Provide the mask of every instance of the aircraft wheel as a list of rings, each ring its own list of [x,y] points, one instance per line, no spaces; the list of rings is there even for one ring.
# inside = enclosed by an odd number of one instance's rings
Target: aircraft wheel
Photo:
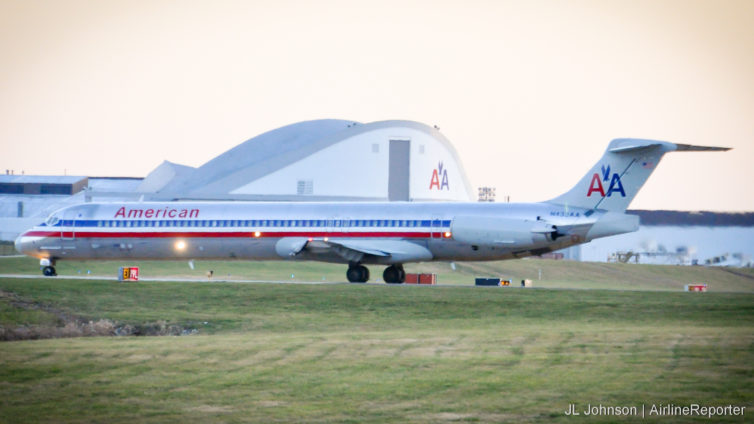
[[[362,282],[367,282],[370,278],[370,273],[368,268],[362,265],[360,266],[359,266],[361,273],[362,278]]]
[[[360,273],[357,267],[349,267],[346,273],[347,278],[349,282],[353,283],[358,282],[360,274]]]
[[[387,267],[383,273],[383,278],[386,283],[391,284],[402,284],[405,280],[405,272],[401,265],[392,265]]]
[[[370,277],[368,268],[362,265],[358,265],[354,266],[350,266],[347,271],[346,275],[349,282],[354,283],[364,283],[369,280],[369,276]]]
[[[45,266],[43,269],[43,275],[48,276],[55,276],[57,275],[56,270],[54,267],[50,266]]]

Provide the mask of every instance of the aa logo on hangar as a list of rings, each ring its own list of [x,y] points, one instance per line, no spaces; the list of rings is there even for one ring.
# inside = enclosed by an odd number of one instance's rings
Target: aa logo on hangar
[[[448,177],[447,170],[444,166],[443,162],[439,161],[437,169],[433,169],[429,189],[431,190],[436,188],[439,192],[445,189],[450,190],[449,187]]]

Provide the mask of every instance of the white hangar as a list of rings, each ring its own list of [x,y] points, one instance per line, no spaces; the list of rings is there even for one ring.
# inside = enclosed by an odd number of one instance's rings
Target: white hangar
[[[435,128],[413,121],[391,120],[364,124],[352,121],[327,119],[301,122],[278,128],[249,139],[197,168],[165,161],[144,178],[36,177],[0,176],[0,240],[12,240],[21,232],[42,220],[51,212],[62,207],[90,201],[190,200],[327,201],[466,201],[475,200],[463,168],[455,150],[448,140]]]
[[[465,174],[454,148],[446,138],[436,129],[417,122],[392,120],[364,124],[342,120],[316,120],[297,123],[273,130],[255,137],[233,148],[196,169],[165,163],[147,176],[138,190],[155,200],[194,199],[312,201],[465,201],[474,200]]]

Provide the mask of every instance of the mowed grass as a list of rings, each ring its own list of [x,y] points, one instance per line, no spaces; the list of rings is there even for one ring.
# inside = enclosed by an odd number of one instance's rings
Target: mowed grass
[[[454,264],[455,270],[447,263],[431,263],[405,264],[406,272],[438,274],[438,284],[473,285],[475,277],[499,277],[511,279],[516,286],[524,279],[531,279],[536,287],[559,288],[588,288],[630,290],[655,290],[678,291],[683,290],[684,285],[692,283],[707,283],[712,292],[743,292],[754,293],[754,269],[739,269],[716,267],[621,264],[611,263],[588,263],[530,258],[531,259],[484,262],[466,262]],[[186,261],[123,261],[59,261],[56,268],[60,276],[102,276],[116,278],[120,266],[139,266],[141,278],[185,278],[208,281],[207,272],[213,270],[213,281],[251,280],[293,282],[345,282],[346,265],[315,262],[279,261],[195,261],[193,271]],[[26,257],[0,257],[0,274],[41,275],[37,259]],[[371,282],[381,282],[384,266],[370,265]]]
[[[196,335],[177,337],[106,337],[44,340],[0,343],[0,422],[450,422],[573,422],[563,413],[570,403],[633,406],[660,404],[740,405],[754,410],[754,295],[745,293],[698,293],[597,290],[528,290],[524,289],[330,284],[326,285],[272,284],[81,281],[42,279],[0,279],[0,290],[28,302],[93,320],[106,319],[119,323],[146,324],[159,321],[199,330]],[[44,318],[23,315],[6,297],[2,325],[40,324]],[[710,422],[706,417],[650,417],[649,422]],[[637,417],[593,417],[589,421],[638,421]],[[715,422],[745,422],[747,417],[726,417]]]

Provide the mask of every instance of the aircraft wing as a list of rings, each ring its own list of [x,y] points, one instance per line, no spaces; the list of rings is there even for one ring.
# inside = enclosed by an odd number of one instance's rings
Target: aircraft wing
[[[384,257],[391,256],[392,252],[400,248],[400,246],[394,246],[394,250],[389,247],[391,246],[385,246],[380,243],[374,243],[374,241],[362,240],[336,240],[338,239],[325,242],[332,247],[344,249],[358,253]]]
[[[326,243],[355,252],[376,256],[388,257],[399,262],[411,260],[412,261],[431,260],[433,256],[431,252],[425,247],[409,241],[403,240],[373,240],[355,239],[351,240],[347,239],[331,239]]]
[[[303,238],[283,238],[276,244],[276,250],[279,255],[285,257],[290,257],[302,254],[317,256],[336,254],[350,262],[361,262],[366,255],[384,258],[389,258],[391,262],[401,263],[407,261],[418,261],[431,260],[434,255],[425,247],[409,241],[401,240],[340,239],[336,238],[325,240],[310,240]]]

